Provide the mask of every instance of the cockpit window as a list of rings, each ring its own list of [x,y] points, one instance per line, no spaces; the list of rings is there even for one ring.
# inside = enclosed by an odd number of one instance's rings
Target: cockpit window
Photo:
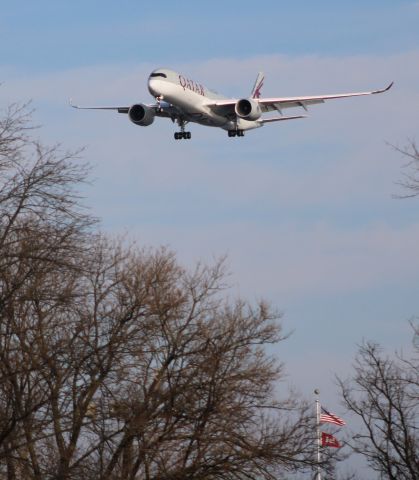
[[[163,73],[160,72],[150,73],[150,78],[153,77],[160,77],[167,78],[167,75]]]

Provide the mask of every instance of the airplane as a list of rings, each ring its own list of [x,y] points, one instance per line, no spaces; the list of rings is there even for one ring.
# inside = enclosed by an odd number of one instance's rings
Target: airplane
[[[174,133],[174,139],[191,139],[191,131],[185,131],[185,126],[190,122],[213,127],[218,127],[227,131],[229,137],[243,137],[245,131],[261,127],[269,123],[303,118],[307,115],[297,115],[287,116],[283,115],[283,110],[292,107],[302,107],[306,112],[308,106],[323,103],[327,100],[383,93],[392,87],[393,82],[383,89],[363,92],[309,96],[261,98],[261,91],[264,81],[264,74],[260,71],[248,98],[229,99],[209,89],[203,85],[183,75],[164,68],[158,68],[151,73],[148,79],[148,90],[157,102],[150,104],[137,103],[130,106],[81,106],[70,103],[73,108],[81,109],[112,110],[126,114],[133,123],[140,126],[150,126],[154,121],[155,117],[169,118],[178,125],[180,130]],[[263,114],[276,111],[279,115],[263,117]]]

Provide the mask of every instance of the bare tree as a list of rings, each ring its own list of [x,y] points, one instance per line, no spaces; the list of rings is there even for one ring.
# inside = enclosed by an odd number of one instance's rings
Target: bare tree
[[[415,142],[411,141],[409,145],[404,148],[394,147],[396,151],[400,153],[407,159],[407,163],[403,166],[404,170],[402,174],[402,180],[397,183],[408,193],[398,195],[399,198],[406,198],[417,197],[419,194],[419,151]]]
[[[361,431],[353,435],[351,446],[353,451],[364,456],[373,470],[379,473],[380,478],[392,480],[419,480],[419,367],[418,348],[414,347],[414,353],[410,359],[398,355],[393,358],[384,355],[379,346],[373,343],[366,343],[360,347],[354,366],[354,378],[345,382],[339,380],[343,401],[346,407],[360,419],[363,427]]]
[[[255,305],[239,299],[233,301],[226,298],[223,260],[210,267],[199,265],[191,272],[179,266],[173,253],[162,249],[140,250],[109,239],[93,230],[95,220],[82,209],[76,188],[86,177],[86,167],[72,154],[63,153],[58,147],[48,148],[30,139],[27,107],[14,106],[5,113],[0,128],[0,479],[133,479],[161,480],[200,479],[272,479],[286,472],[309,471],[315,462],[315,427],[311,406],[281,388],[283,365],[266,353],[266,346],[284,341],[279,314],[263,300]]]
[[[280,327],[275,321],[276,315],[262,302],[255,310],[241,300],[232,305],[221,301],[218,295],[222,278],[220,264],[212,268],[199,268],[192,276],[180,271],[168,272],[173,278],[156,289],[151,289],[147,334],[139,344],[136,340],[130,354],[135,366],[119,385],[117,394],[109,391],[113,412],[110,432],[115,430],[114,421],[119,425],[119,433],[113,437],[104,453],[107,458],[103,478],[109,478],[117,472],[116,478],[130,478],[145,477],[149,479],[192,478],[231,478],[265,476],[279,467],[292,469],[310,462],[313,458],[306,410],[290,398],[280,404],[273,399],[273,383],[281,378],[282,368],[264,354],[261,346],[281,340]],[[167,268],[166,261],[156,258],[153,277],[164,279],[161,267]],[[278,411],[293,411],[299,414],[292,422],[290,415],[279,416]]]
[[[11,105],[0,119],[0,381],[0,457],[4,456],[9,479],[18,475],[15,465],[18,461],[21,450],[19,446],[26,444],[24,454],[25,458],[31,455],[33,435],[42,433],[42,422],[38,425],[34,417],[49,401],[40,373],[43,367],[34,347],[39,337],[43,334],[34,323],[32,313],[35,303],[41,298],[46,302],[62,301],[67,296],[59,289],[65,277],[67,282],[78,268],[79,260],[84,251],[89,228],[95,221],[81,210],[74,187],[86,177],[86,166],[74,163],[74,155],[60,152],[59,147],[47,148],[30,138],[30,112],[27,105]]]
[[[221,262],[210,268],[200,266],[192,275],[178,266],[172,253],[163,251],[127,251],[103,241],[98,243],[94,260],[80,283],[74,317],[67,309],[60,314],[55,310],[52,318],[45,309],[36,321],[55,332],[39,355],[45,358],[44,381],[51,400],[45,415],[50,419],[43,431],[45,435],[36,441],[36,460],[42,474],[58,478],[133,479],[145,477],[155,479],[186,477],[191,478],[272,478],[278,471],[307,469],[313,464],[314,428],[306,404],[289,397],[280,402],[274,397],[275,382],[282,377],[282,367],[264,353],[263,346],[283,339],[276,314],[263,302],[254,308],[241,300],[231,304],[221,299],[224,277]]]

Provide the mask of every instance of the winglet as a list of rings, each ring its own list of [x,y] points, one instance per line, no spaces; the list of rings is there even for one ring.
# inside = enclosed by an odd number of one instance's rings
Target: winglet
[[[389,90],[390,90],[394,83],[395,82],[391,82],[386,88],[377,90],[372,92],[374,94],[383,93]]]
[[[78,106],[74,104],[72,98],[70,98],[69,101],[69,106],[71,106],[73,108],[78,108]]]

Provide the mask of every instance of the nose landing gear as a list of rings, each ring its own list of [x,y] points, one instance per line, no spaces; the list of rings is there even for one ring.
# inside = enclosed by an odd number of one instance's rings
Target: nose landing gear
[[[161,106],[161,101],[162,101],[164,97],[161,95],[158,96],[154,98],[156,98],[157,106],[157,110],[160,114],[161,112],[162,114],[163,110]]]

